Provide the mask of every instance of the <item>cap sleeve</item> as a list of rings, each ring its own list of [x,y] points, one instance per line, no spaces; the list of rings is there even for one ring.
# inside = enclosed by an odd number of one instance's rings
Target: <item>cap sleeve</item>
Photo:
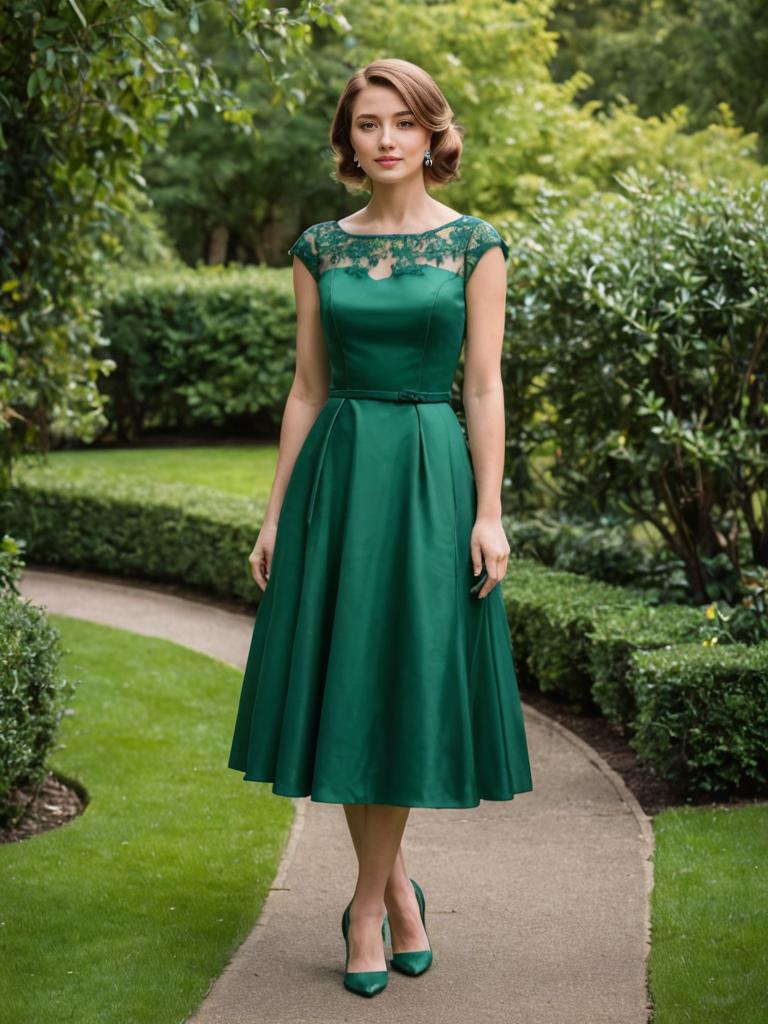
[[[465,255],[465,282],[469,279],[481,256],[489,249],[495,246],[500,246],[505,260],[509,257],[509,247],[495,227],[486,221],[480,219],[471,234]]]
[[[304,230],[301,234],[288,250],[288,254],[297,256],[311,273],[317,282],[319,276],[318,269],[319,264],[316,227],[314,225]]]

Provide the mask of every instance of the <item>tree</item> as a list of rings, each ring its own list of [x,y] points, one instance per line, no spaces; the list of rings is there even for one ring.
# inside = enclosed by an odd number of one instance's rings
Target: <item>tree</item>
[[[253,114],[220,80],[212,63],[194,60],[189,45],[176,34],[180,19],[192,35],[200,25],[195,0],[130,0],[116,9],[98,0],[16,0],[0,9],[0,151],[0,207],[3,211],[0,281],[0,488],[8,487],[14,455],[34,445],[47,449],[50,431],[90,438],[101,419],[101,401],[96,380],[113,366],[101,351],[107,342],[100,331],[99,298],[106,263],[116,247],[115,227],[133,215],[132,185],[142,185],[139,167],[149,146],[160,144],[176,119],[184,112],[194,115],[201,101],[209,102],[223,120],[253,132]],[[231,31],[259,56],[276,102],[294,110],[312,76],[311,66],[289,72],[286,61],[308,48],[313,23],[343,30],[347,23],[327,3],[303,0],[292,14],[287,8],[259,5],[253,0],[229,0],[222,4]]]

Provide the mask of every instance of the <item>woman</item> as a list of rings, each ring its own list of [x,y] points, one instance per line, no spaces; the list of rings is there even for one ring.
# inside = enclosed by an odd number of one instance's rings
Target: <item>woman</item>
[[[330,135],[340,181],[371,189],[369,205],[341,221],[325,221],[308,227],[292,246],[297,315],[296,372],[283,415],[277,468],[264,522],[249,561],[262,594],[246,667],[229,764],[248,780],[273,782],[273,793],[342,804],[359,863],[357,885],[341,920],[346,949],[344,985],[367,997],[383,990],[388,980],[384,947],[388,922],[395,969],[416,977],[432,964],[422,889],[409,877],[400,846],[410,807],[474,807],[481,799],[504,800],[532,789],[526,739],[500,582],[506,571],[509,547],[500,518],[504,452],[504,400],[500,369],[505,310],[507,245],[489,223],[436,202],[426,190],[457,178],[463,138],[444,95],[424,69],[401,59],[376,60],[350,78],[340,98]],[[463,396],[470,445],[450,404],[451,384],[466,332]]]

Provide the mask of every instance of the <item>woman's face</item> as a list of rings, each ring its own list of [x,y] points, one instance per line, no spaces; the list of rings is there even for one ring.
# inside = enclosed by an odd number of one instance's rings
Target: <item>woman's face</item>
[[[372,180],[381,182],[400,181],[417,172],[423,174],[424,150],[430,146],[431,132],[417,122],[398,92],[388,86],[368,85],[356,97],[353,105],[350,137],[360,167]],[[388,156],[396,159],[391,163],[381,163],[381,158]]]

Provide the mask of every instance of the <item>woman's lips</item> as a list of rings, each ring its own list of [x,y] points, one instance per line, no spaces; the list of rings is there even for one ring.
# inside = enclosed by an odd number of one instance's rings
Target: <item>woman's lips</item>
[[[399,162],[399,158],[382,158],[375,161],[379,163],[384,166],[391,166]]]

